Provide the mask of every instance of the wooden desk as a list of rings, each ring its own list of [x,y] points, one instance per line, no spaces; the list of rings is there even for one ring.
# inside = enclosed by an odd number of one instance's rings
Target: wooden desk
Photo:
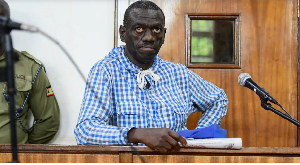
[[[264,163],[300,163],[300,148],[295,147],[289,148],[277,147],[279,148],[263,147],[247,147],[240,150],[212,149],[181,148],[180,151],[173,151],[167,154],[160,154],[147,147],[134,147],[139,152],[146,162],[153,163],[198,163],[257,163],[255,162]],[[133,162],[135,163],[142,162],[140,158],[134,150],[134,149],[128,146],[97,146],[59,145],[18,145],[19,151],[18,158],[21,163],[96,163],[117,163],[122,162],[129,163]],[[11,149],[10,145],[0,145],[0,163],[12,161]]]

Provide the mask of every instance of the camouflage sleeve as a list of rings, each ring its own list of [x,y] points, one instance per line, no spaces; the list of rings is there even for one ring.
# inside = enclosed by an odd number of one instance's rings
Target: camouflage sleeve
[[[44,69],[41,69],[32,87],[32,90],[30,94],[29,102],[29,106],[31,110],[36,121],[33,131],[29,134],[28,141],[30,143],[37,144],[41,144],[48,143],[54,136],[57,132],[59,128],[60,120],[60,112],[56,97],[55,97],[49,81]],[[33,69],[36,70],[38,69]]]

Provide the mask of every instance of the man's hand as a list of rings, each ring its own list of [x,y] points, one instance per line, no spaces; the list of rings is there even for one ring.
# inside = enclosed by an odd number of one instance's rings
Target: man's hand
[[[149,147],[155,150],[160,152],[165,153],[172,149],[173,148],[178,148],[180,147],[178,143],[179,142],[184,146],[186,147],[187,145],[186,139],[176,132],[171,130],[172,129],[164,128],[142,128],[136,129],[138,128],[132,128],[128,133],[128,141],[132,143],[143,143]]]

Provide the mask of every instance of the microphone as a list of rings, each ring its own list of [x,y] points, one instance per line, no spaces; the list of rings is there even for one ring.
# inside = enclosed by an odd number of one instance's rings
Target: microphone
[[[247,73],[241,73],[238,78],[238,83],[242,86],[244,86],[252,90],[262,99],[266,99],[275,104],[279,104],[278,103],[273,97],[271,97],[267,91],[259,86],[252,80],[250,75]]]
[[[10,19],[6,17],[0,16],[0,28],[3,27],[3,28],[7,28],[11,30],[23,30],[31,32],[39,32],[39,29],[33,26],[28,25],[15,22]]]

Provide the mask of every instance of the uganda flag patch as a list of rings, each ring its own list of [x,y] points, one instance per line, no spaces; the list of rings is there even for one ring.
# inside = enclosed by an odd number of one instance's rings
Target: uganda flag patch
[[[47,91],[46,94],[47,97],[55,95],[54,94],[54,93],[51,86],[47,87],[46,88]]]

